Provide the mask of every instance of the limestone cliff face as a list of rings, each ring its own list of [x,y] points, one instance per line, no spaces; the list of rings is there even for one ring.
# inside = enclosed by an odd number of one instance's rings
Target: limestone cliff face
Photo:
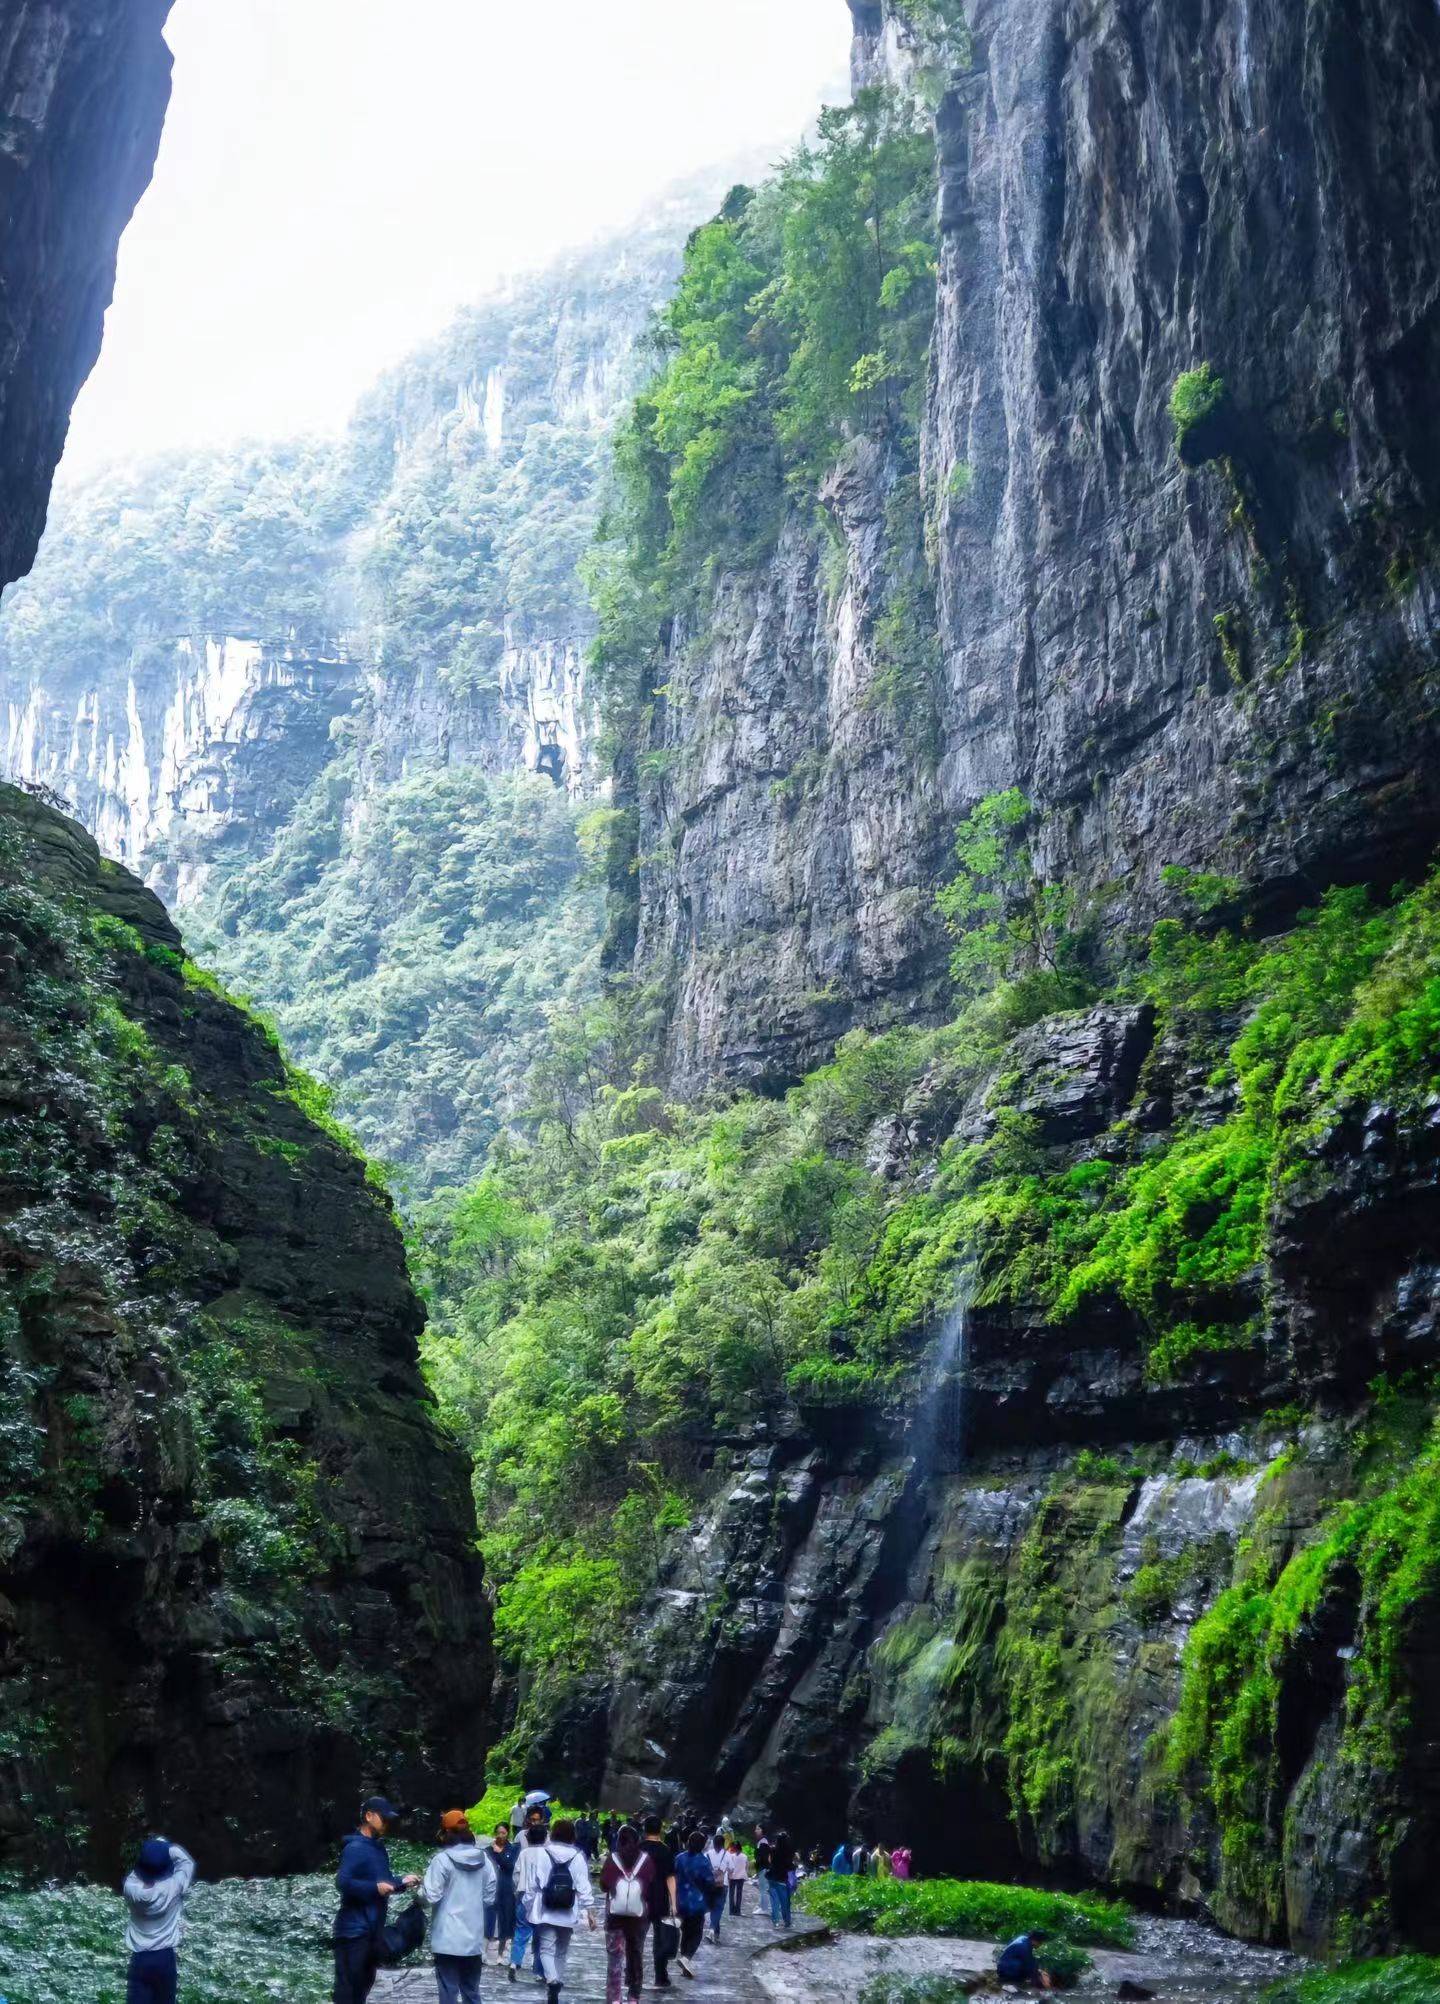
[[[111,853],[181,907],[203,901],[214,871],[266,853],[320,774],[343,749],[357,751],[363,799],[424,768],[543,772],[578,798],[599,787],[585,660],[594,620],[574,567],[594,535],[605,437],[644,365],[636,349],[674,281],[685,235],[721,192],[714,175],[666,196],[634,227],[466,310],[439,339],[401,364],[365,398],[344,441],[175,456],[148,468],[111,470],[60,488],[38,568],[0,616],[0,773],[51,788]],[[138,543],[147,559],[137,574],[123,554]]]
[[[0,584],[29,570],[43,527],[50,480],[61,456],[73,401],[98,355],[104,314],[112,294],[118,238],[150,177],[169,91],[170,58],[161,35],[171,0],[5,0],[0,7],[0,412],[0,479],[7,502],[0,525]]]
[[[0,1734],[0,1845],[27,1862],[111,1870],[140,1825],[192,1833],[209,1871],[297,1865],[318,1855],[367,1783],[427,1802],[470,1784],[483,1756],[489,1643],[464,1458],[440,1435],[417,1368],[422,1317],[388,1202],[366,1183],[364,1164],[308,1119],[270,1038],[186,969],[164,907],[71,821],[8,786],[0,790],[0,1006],[6,1141],[0,1164]]]
[[[855,0],[857,84],[938,77],[941,266],[918,494],[939,661],[930,720],[887,706],[876,629],[906,557],[892,530],[903,469],[878,441],[853,445],[821,494],[843,562],[796,511],[768,565],[721,579],[709,617],[672,635],[640,806],[637,969],[669,997],[666,1066],[679,1090],[791,1081],[845,1030],[943,1007],[934,902],[955,825],[987,794],[1019,786],[1040,809],[1045,874],[1106,893],[1116,936],[1152,918],[1165,864],[1232,872],[1273,920],[1336,880],[1390,882],[1430,855],[1437,839],[1437,286],[1440,282],[1440,13],[1420,0],[1355,8],[1223,0],[1157,9],[1123,0],[976,0],[942,11]],[[1259,1816],[1279,1832],[1272,1879],[1228,1869],[1218,1832],[1156,1754],[1195,1620],[1269,1552],[1290,1553],[1355,1483],[1355,1413],[1375,1375],[1434,1368],[1436,1113],[1402,1119],[1383,1099],[1322,1137],[1309,1191],[1276,1193],[1273,1253],[1233,1306],[1258,1339],[1170,1387],[1150,1381],[1134,1320],[1111,1306],[1055,1326],[1040,1312],[972,1313],[963,1333],[963,1421],[928,1404],[866,1415],[795,1412],[716,1450],[709,1504],[674,1548],[636,1653],[668,1666],[660,1691],[597,1692],[562,1721],[546,1754],[613,1793],[737,1800],[831,1844],[848,1817],[892,1837],[934,1832],[927,1863],[976,1872],[1043,1869],[1215,1909],[1229,1926],[1314,1946],[1437,1939],[1424,1862],[1440,1831],[1433,1587],[1424,1588],[1402,1645],[1416,1698],[1382,1761],[1342,1758],[1361,1585],[1344,1571],[1301,1623],[1277,1680],[1277,1741]],[[1004,1093],[1061,1163],[1122,1120],[1156,1139],[1208,1114],[1183,1041],[1159,1047],[1148,1011],[1109,1009],[1025,1032],[1006,1058]],[[985,1133],[983,1094],[973,1106],[896,1108],[866,1158],[923,1185],[937,1140]],[[1176,379],[1208,362],[1228,389],[1208,435],[1175,442],[1168,405]],[[1056,1749],[1041,1787],[1019,1773],[1027,1735]],[[942,45],[914,22],[952,16]]]
[[[1410,865],[1440,832],[1436,761],[1436,273],[1440,268],[1440,15],[1423,0],[1361,9],[1217,0],[1182,8],[975,0],[943,45],[919,45],[907,7],[856,4],[856,80],[903,79],[920,59],[939,90],[941,272],[922,453],[923,542],[939,610],[934,727],[922,740],[875,701],[875,618],[893,584],[894,555],[877,531],[892,475],[882,456],[857,452],[821,498],[845,547],[839,579],[798,517],[763,571],[724,579],[704,630],[677,634],[657,731],[667,782],[643,807],[638,966],[672,994],[669,1066],[675,1082],[790,1079],[847,1023],[932,1005],[935,923],[931,901],[949,832],[984,795],[1018,785],[1043,812],[1042,863],[1072,881],[1114,888],[1117,925],[1147,914],[1164,864],[1231,870],[1282,912],[1320,882]],[[1179,376],[1207,362],[1226,380],[1224,421],[1190,466],[1175,452],[1167,402]]]
[[[658,1682],[628,1679],[572,1708],[535,1764],[609,1797],[707,1809],[719,1800],[787,1821],[808,1846],[854,1826],[915,1844],[923,1868],[986,1876],[1044,1870],[1212,1911],[1233,1931],[1288,1939],[1309,1950],[1439,1939],[1427,1865],[1439,1832],[1436,1593],[1427,1571],[1397,1648],[1410,1699],[1394,1712],[1392,1752],[1360,1758],[1346,1740],[1363,1584],[1345,1565],[1275,1657],[1277,1741],[1254,1756],[1259,1820],[1279,1831],[1273,1869],[1227,1869],[1209,1807],[1167,1763],[1164,1738],[1181,1696],[1181,1655],[1197,1621],[1234,1582],[1263,1582],[1349,1496],[1376,1436],[1349,1420],[1378,1374],[1429,1373],[1440,1358],[1440,1287],[1429,1226],[1440,1185],[1440,1114],[1433,1102],[1412,1120],[1374,1104],[1317,1141],[1326,1172],[1280,1201],[1271,1257],[1242,1284],[1258,1340],[1166,1385],[1147,1377],[1140,1328],[1112,1302],[1055,1326],[1038,1310],[962,1309],[937,1331],[927,1388],[903,1409],[789,1411],[715,1450],[707,1504],[677,1539],[629,1654],[664,1667]],[[1054,1164],[1081,1163],[1113,1122],[1139,1118],[1162,1140],[1156,1092],[1188,1062],[1182,1036],[1159,1044],[1147,1010],[1103,1008],[1026,1031],[1005,1057],[1006,1090]],[[915,1135],[973,1134],[988,1117],[984,1090],[958,1105],[925,1087],[871,1136],[871,1156],[898,1175],[924,1169]]]

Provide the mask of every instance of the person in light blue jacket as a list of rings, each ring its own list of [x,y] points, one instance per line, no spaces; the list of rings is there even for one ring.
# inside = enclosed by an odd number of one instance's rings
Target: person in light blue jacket
[[[496,1871],[487,1850],[475,1843],[465,1812],[451,1809],[441,1817],[440,1850],[429,1864],[423,1881],[422,1898],[433,1911],[430,1933],[440,2004],[479,2004],[484,1957],[486,1908],[495,1906],[498,1888]]]

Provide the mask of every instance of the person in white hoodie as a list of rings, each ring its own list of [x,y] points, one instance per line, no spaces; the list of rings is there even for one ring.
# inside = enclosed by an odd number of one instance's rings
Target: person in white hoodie
[[[430,1862],[421,1889],[422,1899],[433,1910],[430,1933],[440,2004],[479,2004],[485,1945],[485,1909],[496,1904],[497,1876],[486,1849],[476,1845],[465,1812],[451,1809],[441,1817],[440,1841],[442,1848]]]
[[[183,1908],[196,1872],[195,1861],[185,1849],[162,1838],[150,1838],[142,1844],[135,1868],[125,1879],[122,1890],[127,1907],[125,1942],[130,1954],[126,2004],[175,2004],[178,1977],[177,1952],[184,1931]]]
[[[566,1817],[555,1822],[544,1846],[524,1846],[516,1871],[517,1899],[523,1901],[537,1939],[543,1973],[547,1984],[547,2004],[559,2004],[573,1932],[582,1912],[591,1931],[596,1927],[595,1902],[587,1859],[578,1846],[573,1822]]]

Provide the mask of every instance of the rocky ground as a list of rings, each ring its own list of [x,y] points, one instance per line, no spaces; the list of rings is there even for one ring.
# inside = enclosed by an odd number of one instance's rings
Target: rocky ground
[[[675,1971],[674,1987],[695,2004],[853,2004],[876,1976],[906,1977],[936,1974],[980,1977],[994,1971],[994,1944],[956,1939],[836,1937],[797,1919],[795,1933],[777,1940],[768,1921],[751,1911],[737,1923],[727,1917],[718,1950],[707,1946],[697,1961],[697,1979],[688,1983]],[[1151,1991],[1158,2004],[1236,2004],[1255,1997],[1294,1965],[1294,1957],[1237,1943],[1193,1922],[1141,1921],[1134,1953],[1095,1951],[1095,1967],[1073,1994],[1078,1998],[1115,1998],[1125,1981]],[[577,1933],[565,1994],[566,2004],[601,2004],[605,1994],[604,1933]],[[426,2004],[436,1996],[434,1971],[428,1964],[382,1976],[374,1993],[376,2004]],[[510,1994],[500,1973],[486,1969],[485,1993]],[[527,1973],[512,1987],[517,1998],[537,1993],[539,1984]]]

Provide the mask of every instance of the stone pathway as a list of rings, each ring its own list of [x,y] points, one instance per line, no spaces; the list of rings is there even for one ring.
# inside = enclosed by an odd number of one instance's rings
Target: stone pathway
[[[696,1958],[697,1977],[691,1982],[672,1964],[670,1992],[657,1991],[652,1983],[653,1965],[647,1944],[645,2000],[669,1999],[671,2004],[765,2004],[768,1995],[751,1967],[754,1954],[779,1939],[768,1918],[761,1920],[754,1910],[755,1894],[753,1886],[746,1895],[750,1910],[737,1920],[726,1914],[718,1950],[706,1942]],[[606,1969],[603,1930],[591,1932],[582,1925],[576,1931],[562,2004],[605,2004]],[[382,1973],[372,1994],[373,2004],[435,2004],[437,1990],[433,1970],[427,1961],[402,1971]],[[481,1990],[488,2004],[510,1998],[529,2004],[544,1998],[544,1989],[528,1967],[512,1985],[503,1970],[487,1964]]]

